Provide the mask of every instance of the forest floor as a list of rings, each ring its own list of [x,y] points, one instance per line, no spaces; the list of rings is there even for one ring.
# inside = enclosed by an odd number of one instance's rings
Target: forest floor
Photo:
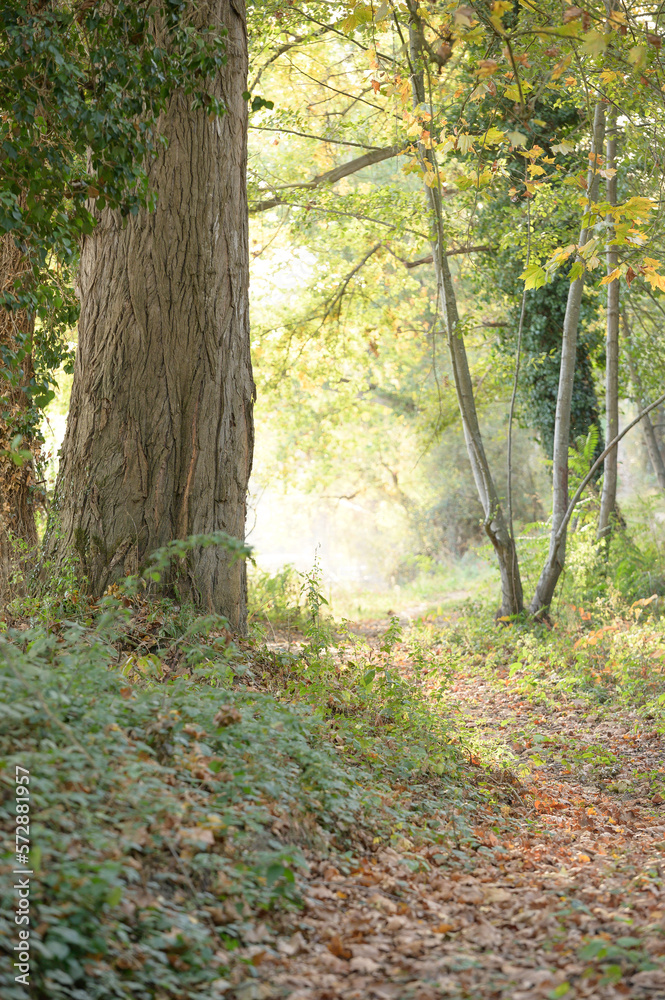
[[[274,629],[236,643],[218,620],[163,602],[119,594],[99,608],[59,609],[45,622],[28,613],[0,620],[0,825],[5,843],[0,861],[0,951],[11,957],[16,940],[13,891],[16,767],[30,774],[31,994],[40,1000],[404,1000],[665,999],[665,627],[655,598],[620,607],[562,608],[553,628],[523,624],[499,627],[488,609],[467,607],[451,617],[338,624],[303,615],[303,634]],[[26,1000],[8,959],[0,968],[2,1000]]]
[[[655,790],[665,775],[664,735],[631,709],[556,692],[550,699],[505,668],[489,670],[478,656],[475,666],[464,659],[436,708],[453,719],[454,739],[471,764],[469,784],[494,793],[493,802],[460,804],[460,821],[467,833],[455,835],[455,808],[441,807],[441,829],[448,832],[448,846],[418,846],[409,840],[338,863],[329,855],[308,854],[309,869],[301,884],[306,909],[276,934],[266,922],[257,929],[255,941],[236,956],[252,966],[250,979],[237,967],[230,979],[243,978],[233,994],[242,1000],[288,996],[292,1000],[432,1000],[440,997],[525,1000],[571,998],[665,997],[665,899],[663,881],[665,858],[665,799]],[[390,623],[385,620],[354,628],[375,645]],[[414,675],[407,647],[393,651],[403,675]]]

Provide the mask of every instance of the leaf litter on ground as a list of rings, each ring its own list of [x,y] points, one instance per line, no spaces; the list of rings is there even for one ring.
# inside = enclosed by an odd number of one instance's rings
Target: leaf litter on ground
[[[157,668],[148,672],[124,646],[122,629],[106,636],[71,626],[58,634],[16,633],[2,646],[2,827],[11,830],[12,765],[20,758],[40,780],[32,831],[39,869],[34,883],[36,997],[109,997],[331,1000],[338,998],[452,998],[665,997],[662,872],[665,820],[659,801],[662,721],[650,690],[646,709],[607,688],[586,690],[588,665],[576,659],[580,691],[559,684],[503,630],[462,633],[462,626],[424,624],[401,636],[393,621],[358,627],[330,644],[241,643],[231,651],[228,636],[209,627],[206,647],[189,640],[174,659],[172,635],[150,644]],[[11,949],[9,881],[4,877],[0,944]],[[2,997],[24,999],[5,972]]]

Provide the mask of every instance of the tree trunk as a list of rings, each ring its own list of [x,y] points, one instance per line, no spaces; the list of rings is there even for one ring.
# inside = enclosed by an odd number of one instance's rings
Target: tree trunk
[[[607,422],[606,441],[612,440],[619,433],[619,302],[620,280],[614,280],[607,285],[606,328],[606,418]],[[611,520],[616,508],[618,449],[614,449],[605,457],[603,482],[597,535],[599,539],[609,535],[612,527]],[[606,149],[606,169],[615,170],[617,136],[617,114],[614,108],[609,116]],[[609,245],[615,234],[613,215],[607,215],[606,222],[608,227],[606,261],[608,275],[618,267],[618,249]],[[617,205],[617,178],[615,173],[606,180],[607,202],[613,206]]]
[[[564,521],[569,502],[568,477],[568,456],[571,416],[571,406],[575,369],[578,328],[585,273],[570,283],[564,323],[562,351],[556,412],[553,463],[553,511],[549,554],[537,584],[530,608],[532,615],[540,613],[549,607],[559,578],[564,566],[566,542],[566,532],[558,532]],[[589,229],[586,218],[597,198],[600,177],[598,164],[603,150],[605,118],[603,103],[599,101],[595,108],[590,163],[587,178],[588,207],[581,229],[579,246],[583,246],[589,238]]]
[[[123,225],[117,213],[106,211],[82,251],[79,283],[82,308],[72,397],[46,553],[58,561],[75,552],[90,594],[97,597],[116,579],[138,570],[152,551],[173,539],[220,530],[244,539],[247,489],[253,450],[252,404],[254,395],[249,346],[247,205],[245,184],[247,115],[246,99],[247,41],[244,0],[210,0],[198,8],[202,23],[223,23],[227,30],[227,61],[210,89],[228,108],[222,118],[210,120],[204,111],[191,111],[191,98],[175,93],[161,122],[168,146],[149,167],[149,180],[158,200],[155,212],[142,211]],[[162,582],[161,589],[225,615],[233,628],[243,630],[246,618],[245,567],[215,546],[192,551],[185,567]]]
[[[5,360],[23,349],[27,352],[22,360],[8,366],[4,359],[0,365],[0,604],[6,603],[22,586],[21,578],[24,570],[34,563],[38,539],[35,521],[34,467],[32,459],[25,458],[20,465],[11,457],[36,447],[24,427],[30,402],[26,390],[33,376],[30,346],[33,329],[33,319],[26,311],[0,307],[0,352]],[[15,282],[24,278],[29,269],[28,260],[9,233],[0,238],[0,291],[13,293]],[[22,439],[15,447],[12,441],[20,435]]]
[[[502,597],[499,613],[502,617],[518,614],[523,610],[523,592],[514,538],[508,529],[484,447],[477,414],[472,379],[457,307],[456,297],[446,251],[440,188],[438,182],[431,186],[425,185],[433,222],[431,242],[439,295],[467,450],[477,490],[484,512],[484,528],[495,550],[500,569]],[[416,23],[411,25],[409,38],[414,108],[426,101],[422,68],[423,59],[421,33],[418,29],[416,8],[412,4],[412,17]],[[423,160],[428,161],[436,177],[438,168],[434,152],[430,149],[422,152]]]
[[[656,439],[661,455],[665,455],[665,445],[663,432],[665,425],[665,419],[662,407],[658,407],[654,412],[652,423]]]
[[[656,431],[650,414],[646,414],[642,421],[643,432],[650,461],[660,489],[665,491],[665,463],[658,443]],[[634,401],[641,412],[645,407],[645,399],[640,374],[633,353],[632,339],[625,309],[622,314],[626,347],[626,356],[628,363],[634,395]]]

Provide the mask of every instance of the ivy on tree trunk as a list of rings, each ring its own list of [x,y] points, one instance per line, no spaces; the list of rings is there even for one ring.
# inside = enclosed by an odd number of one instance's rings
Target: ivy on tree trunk
[[[141,211],[124,224],[118,212],[106,210],[82,249],[80,273],[81,320],[71,404],[46,547],[46,558],[59,562],[73,549],[90,594],[100,596],[112,581],[138,570],[151,552],[173,539],[220,530],[244,539],[247,489],[253,454],[253,384],[249,349],[247,204],[245,187],[247,111],[246,99],[247,43],[244,2],[212,0],[197,9],[202,24],[223,22],[227,30],[227,59],[209,91],[227,107],[219,118],[191,108],[191,97],[174,93],[160,124],[167,146],[149,166],[149,181],[158,198],[155,212]],[[162,580],[162,589],[225,615],[234,628],[243,629],[246,617],[245,566],[215,546],[192,550],[185,565]]]

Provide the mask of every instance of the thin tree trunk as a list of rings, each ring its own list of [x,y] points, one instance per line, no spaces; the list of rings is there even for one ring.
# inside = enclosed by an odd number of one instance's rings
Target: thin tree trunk
[[[665,491],[665,463],[659,447],[655,428],[650,414],[646,414],[642,421],[643,432],[649,458],[660,489]],[[629,323],[624,308],[622,315],[626,348],[625,352],[628,363],[634,394],[634,400],[639,410],[643,410],[645,405],[643,388],[637,365],[635,361]]]
[[[665,457],[665,444],[664,440],[665,414],[661,406],[654,411],[655,415],[654,419],[652,423],[656,439],[661,456]]]
[[[555,422],[553,465],[553,507],[549,554],[537,584],[530,608],[532,614],[540,613],[549,607],[559,578],[564,566],[566,542],[566,532],[558,532],[564,521],[569,501],[568,476],[569,472],[568,453],[570,441],[571,407],[575,371],[578,328],[585,273],[570,283],[564,322],[562,350]],[[588,207],[585,216],[590,212],[592,203],[596,201],[600,179],[598,165],[603,149],[605,122],[604,104],[599,101],[595,108],[589,170],[587,177]],[[589,239],[590,232],[585,219],[582,226],[579,245],[583,246]]]
[[[34,326],[33,319],[26,311],[0,307],[0,352],[5,359],[23,348],[27,352],[22,361],[11,367],[0,361],[0,604],[5,603],[20,589],[22,572],[34,562],[38,539],[35,520],[34,464],[31,458],[19,464],[12,458],[12,453],[32,451],[37,446],[29,437],[24,427],[30,402],[26,390],[32,378],[30,343]],[[29,261],[9,233],[0,238],[0,291],[12,293],[16,282],[24,278],[29,270]],[[22,439],[16,448],[12,442],[20,434]]]
[[[473,386],[446,249],[440,187],[436,184],[425,187],[433,219],[431,243],[437,283],[467,450],[477,490],[484,512],[484,528],[496,552],[500,570],[502,594],[500,616],[519,614],[523,609],[523,593],[515,542],[508,528],[484,447],[477,414]],[[422,68],[423,57],[419,31],[411,24],[409,36],[414,107],[425,103],[425,92]],[[436,174],[438,169],[433,150],[425,150],[423,156]],[[411,17],[418,19],[415,7]]]
[[[79,281],[82,306],[72,398],[45,555],[58,561],[75,551],[90,594],[97,597],[116,579],[138,570],[152,551],[173,539],[220,530],[244,539],[247,489],[253,450],[252,400],[254,395],[249,348],[247,203],[245,186],[247,111],[246,101],[247,41],[244,0],[211,0],[197,7],[201,25],[222,23],[227,29],[227,61],[210,90],[226,104],[227,114],[211,121],[203,110],[191,111],[191,98],[175,93],[161,122],[168,146],[149,167],[150,181],[158,200],[154,213],[142,212],[125,223],[108,209],[83,248]],[[243,629],[246,618],[245,568],[215,546],[192,551],[185,568],[163,583],[163,589],[225,615],[233,628]]]
[[[607,429],[606,440],[612,440],[619,432],[619,306],[620,284],[618,279],[607,284],[606,329],[606,362],[605,393]],[[605,462],[598,527],[598,539],[603,538],[611,532],[611,521],[616,508],[618,449],[613,449],[606,457]],[[606,170],[615,170],[617,138],[617,109],[612,109],[608,122],[606,149]],[[611,214],[606,217],[608,246],[606,254],[607,274],[611,273],[618,267],[618,250],[609,243],[615,237],[614,220]],[[607,178],[606,186],[607,202],[613,206],[617,205],[617,173]]]

